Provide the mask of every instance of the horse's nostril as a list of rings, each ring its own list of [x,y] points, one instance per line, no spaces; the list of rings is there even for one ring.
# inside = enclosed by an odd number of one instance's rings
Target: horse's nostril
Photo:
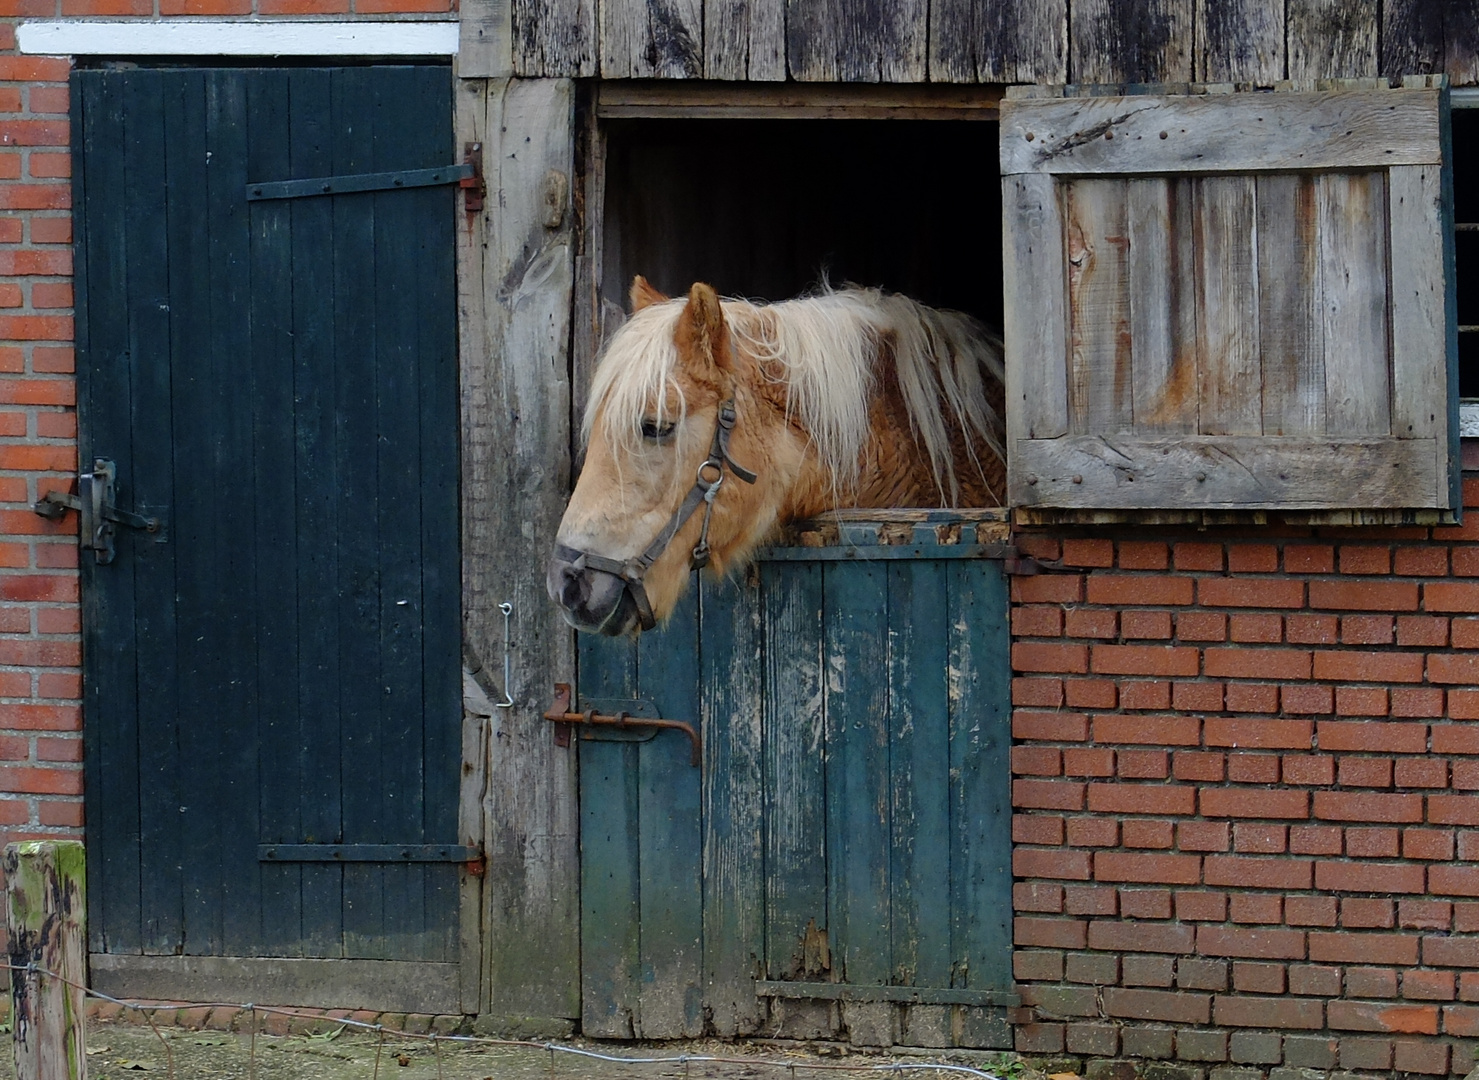
[[[561,569],[560,603],[567,608],[573,608],[583,603],[589,597],[589,582],[584,572],[568,565]]]

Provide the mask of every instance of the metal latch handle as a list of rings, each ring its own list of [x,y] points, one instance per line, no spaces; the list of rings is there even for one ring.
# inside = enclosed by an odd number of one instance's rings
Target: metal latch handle
[[[69,508],[79,512],[79,544],[82,549],[93,551],[98,564],[111,564],[116,554],[114,543],[115,524],[141,529],[150,533],[157,533],[160,525],[158,517],[147,517],[119,509],[113,503],[117,465],[109,459],[95,459],[92,472],[79,473],[76,483],[76,494],[50,491],[33,505],[36,513],[50,520],[60,520]]]
[[[609,716],[590,710],[583,712],[571,712],[571,688],[569,684],[556,684],[554,701],[550,710],[543,715],[545,719],[556,724],[556,743],[560,746],[569,746],[570,732],[572,725],[605,726],[623,728],[649,728],[679,730],[686,734],[691,744],[691,765],[699,768],[702,758],[701,737],[692,725],[686,722],[657,718],[634,717],[624,712]]]

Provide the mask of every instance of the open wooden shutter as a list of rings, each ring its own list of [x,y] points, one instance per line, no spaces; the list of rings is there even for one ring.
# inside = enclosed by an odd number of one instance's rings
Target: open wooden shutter
[[[1447,173],[1447,88],[1438,78],[1418,78],[1397,89],[1370,83],[1360,89],[1065,97],[1062,89],[1027,88],[1009,93],[1001,108],[1010,498],[1017,507],[1107,509],[1445,509],[1457,506],[1456,323],[1452,298],[1451,185]]]

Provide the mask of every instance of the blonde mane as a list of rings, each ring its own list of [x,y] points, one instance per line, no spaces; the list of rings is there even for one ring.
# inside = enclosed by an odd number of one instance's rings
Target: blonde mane
[[[753,357],[762,376],[786,383],[788,414],[800,422],[838,491],[850,489],[858,477],[871,429],[869,409],[878,385],[880,351],[892,351],[897,381],[914,436],[926,453],[942,500],[954,503],[959,494],[945,409],[958,430],[976,436],[1003,458],[1001,420],[989,401],[983,372],[1003,381],[1000,340],[964,313],[929,308],[908,298],[874,289],[848,287],[768,305],[727,298],[721,305],[736,349]],[[655,400],[661,419],[680,419],[687,409],[676,373],[680,362],[673,332],[687,299],[682,297],[648,306],[632,316],[615,332],[595,372],[583,428],[588,439],[597,413],[604,410],[609,437],[625,450],[634,449],[641,439],[641,422]],[[676,415],[667,415],[670,392],[677,400]]]

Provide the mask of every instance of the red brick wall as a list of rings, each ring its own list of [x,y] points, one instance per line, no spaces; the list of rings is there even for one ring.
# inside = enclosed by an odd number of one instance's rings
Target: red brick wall
[[[1461,528],[1040,531],[1017,539],[1040,558],[1062,559],[1064,571],[1013,579],[1015,969],[1031,1019],[1016,1029],[1020,1051],[1176,1059],[1190,1065],[1332,1068],[1438,1074],[1469,1072],[1479,1028],[1479,515],[1476,508]],[[1466,504],[1479,509],[1479,476],[1465,479]]]
[[[444,13],[456,10],[456,0],[0,0],[0,843],[29,836],[79,835],[83,824],[80,728],[80,648],[75,514],[56,526],[35,515],[30,505],[48,490],[67,487],[77,468],[73,336],[68,95],[69,60],[18,55],[15,50],[15,26],[24,19],[101,15],[366,15]]]

